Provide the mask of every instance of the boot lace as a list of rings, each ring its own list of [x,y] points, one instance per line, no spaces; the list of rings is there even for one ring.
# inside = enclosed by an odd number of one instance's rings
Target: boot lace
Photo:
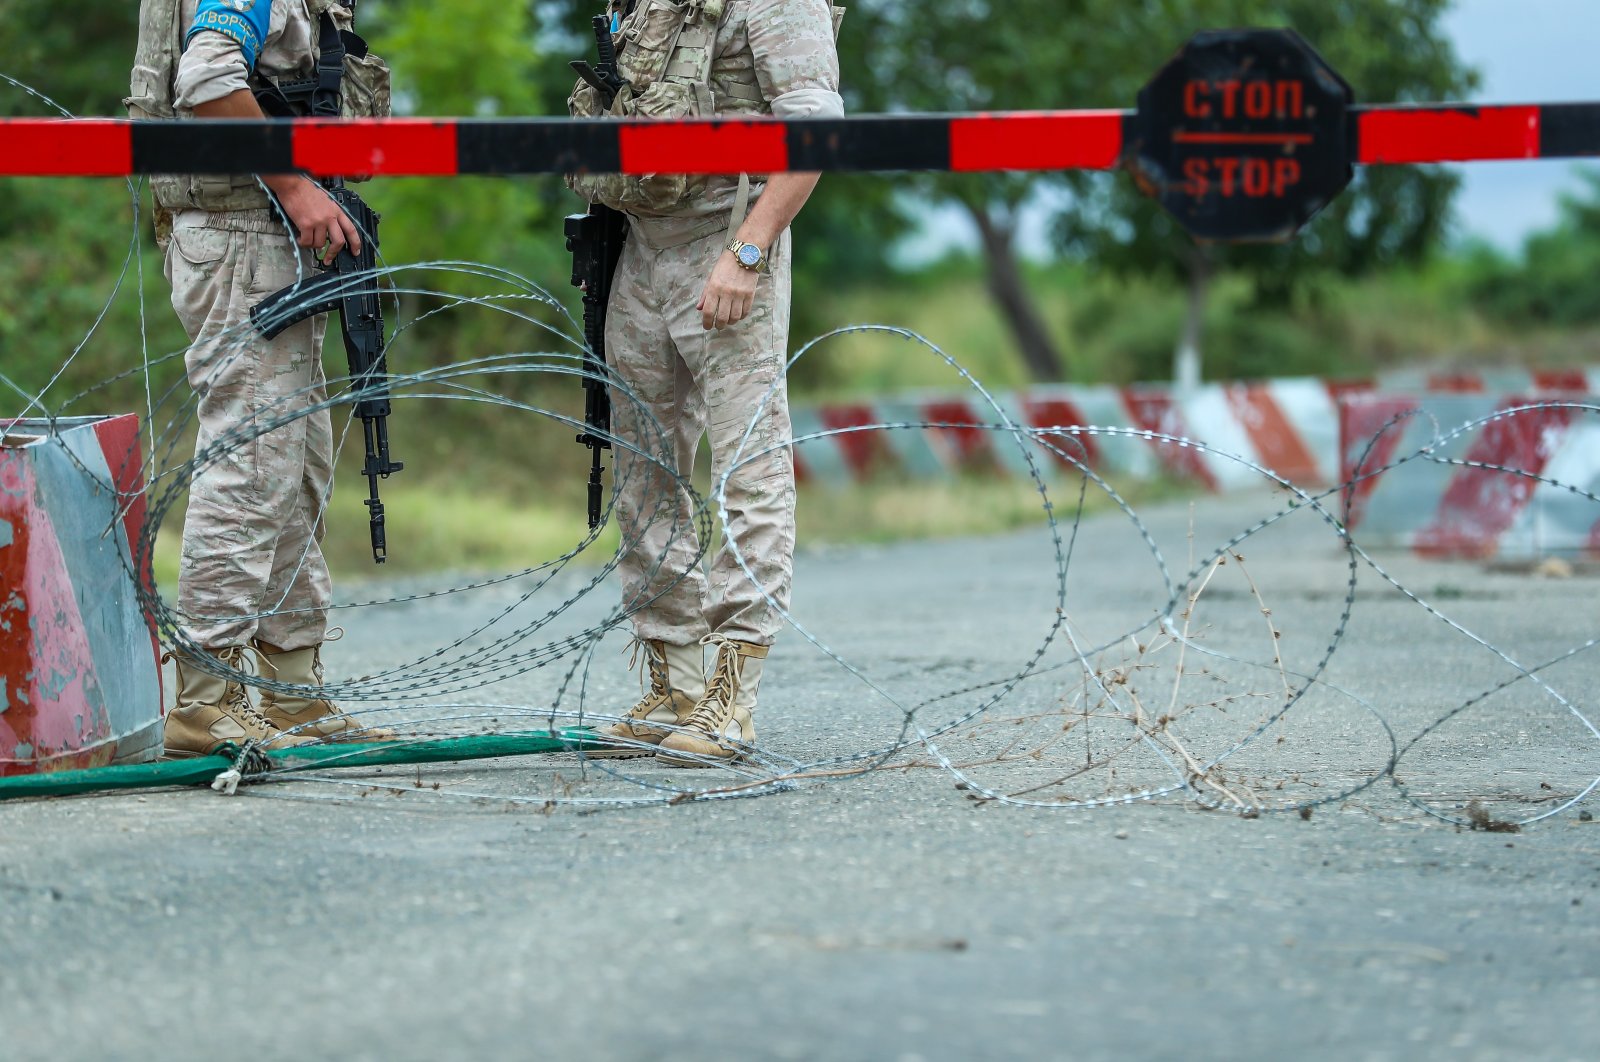
[[[739,655],[737,647],[725,642],[718,642],[718,654],[715,668],[704,695],[684,724],[685,729],[698,730],[711,736],[717,736],[730,713],[739,684]]]
[[[629,712],[630,716],[644,717],[661,704],[667,702],[671,696],[670,680],[664,655],[659,657],[642,639],[634,637],[624,652],[629,653],[628,670],[638,670],[640,656],[644,658],[646,668],[640,671],[641,701]],[[648,674],[648,689],[645,681]]]
[[[266,738],[281,732],[251,701],[245,686],[242,682],[228,677],[225,696],[224,711],[247,728],[258,729]],[[217,654],[217,659],[234,671],[260,675],[261,654],[252,647],[236,646]]]
[[[251,703],[243,685],[230,683],[226,712],[248,727],[259,729],[266,737],[279,733],[278,728]]]

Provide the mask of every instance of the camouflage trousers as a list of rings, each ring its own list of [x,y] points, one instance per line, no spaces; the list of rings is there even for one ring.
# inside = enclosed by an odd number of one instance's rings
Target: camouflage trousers
[[[244,644],[254,637],[288,650],[322,643],[331,596],[330,576],[320,548],[324,509],[332,489],[333,443],[329,412],[303,413],[326,397],[321,355],[325,317],[303,321],[267,342],[249,324],[249,307],[315,268],[267,210],[224,212],[187,211],[179,213],[164,261],[174,308],[193,343],[186,355],[187,376],[197,400],[197,454],[221,440],[227,453],[198,467],[192,480],[183,537],[178,603],[187,634],[202,646],[216,648]],[[259,419],[287,421],[269,432],[256,435]]]
[[[761,277],[752,313],[737,325],[718,331],[705,331],[697,303],[727,240],[725,226],[689,244],[655,250],[634,223],[614,280],[605,339],[611,366],[638,402],[613,394],[618,518],[623,542],[619,565],[624,598],[639,638],[684,645],[712,633],[764,645],[772,644],[784,621],[776,606],[788,608],[795,541],[795,482],[785,376],[790,309],[790,238],[786,232],[772,252],[772,273]],[[733,466],[723,501],[731,534],[702,572],[692,499],[672,473],[689,478],[701,437],[709,438],[714,484]],[[640,407],[666,432],[664,441]],[[755,580],[740,568],[741,557]]]

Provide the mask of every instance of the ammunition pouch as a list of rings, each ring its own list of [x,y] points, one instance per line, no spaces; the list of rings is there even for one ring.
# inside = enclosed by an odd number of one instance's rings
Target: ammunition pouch
[[[618,40],[618,72],[627,83],[608,108],[595,88],[584,80],[578,81],[569,100],[569,113],[578,118],[608,117],[665,120],[713,117],[726,109],[711,87],[716,32],[725,8],[725,0],[642,0],[623,22]],[[583,199],[633,214],[654,215],[672,213],[703,193],[708,178],[681,174],[618,175],[572,174],[566,184]],[[757,101],[761,95],[752,72],[749,79]]]

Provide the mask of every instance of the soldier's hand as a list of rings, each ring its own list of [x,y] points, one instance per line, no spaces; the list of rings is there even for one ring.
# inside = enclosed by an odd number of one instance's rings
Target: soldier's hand
[[[738,323],[751,313],[759,279],[758,274],[741,268],[732,252],[724,251],[717,263],[697,307],[702,312],[704,328],[709,330],[726,328]]]
[[[322,188],[313,182],[302,178],[294,181],[278,193],[283,208],[298,232],[298,245],[316,250],[324,264],[331,264],[340,252],[348,246],[353,255],[361,252],[361,238],[357,226]]]
[[[331,264],[339,252],[348,246],[355,255],[361,251],[360,233],[354,223],[336,204],[322,187],[304,176],[276,174],[260,178],[274,194],[298,233],[298,242],[301,246],[318,250],[325,264]],[[265,119],[264,115],[250,90],[242,88],[222,98],[195,105],[196,117],[224,119]]]

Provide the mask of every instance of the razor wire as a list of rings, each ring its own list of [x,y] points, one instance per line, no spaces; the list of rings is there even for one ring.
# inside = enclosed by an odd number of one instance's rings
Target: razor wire
[[[716,537],[737,542],[726,494],[738,470],[774,452],[864,434],[974,429],[1018,450],[1046,532],[1051,609],[1008,670],[944,689],[899,691],[807,617],[761,593],[792,629],[889,722],[890,739],[824,756],[762,745],[706,774],[651,770],[648,761],[596,759],[576,749],[577,782],[550,793],[474,792],[329,775],[337,756],[307,769],[271,768],[247,775],[247,781],[392,791],[542,809],[667,805],[771,795],[889,771],[935,771],[979,804],[1068,810],[1171,801],[1247,815],[1299,813],[1343,803],[1385,782],[1407,805],[1458,827],[1514,828],[1547,819],[1577,805],[1600,786],[1600,768],[1528,815],[1496,818],[1480,804],[1438,799],[1404,777],[1431,737],[1509,690],[1555,708],[1585,743],[1600,736],[1578,693],[1558,687],[1548,673],[1591,654],[1599,637],[1536,660],[1506,650],[1390,571],[1348,527],[1356,486],[1413,463],[1472,468],[1558,489],[1600,505],[1590,490],[1529,471],[1444,455],[1447,444],[1490,425],[1551,408],[1588,418],[1600,408],[1578,401],[1530,403],[1457,425],[1433,425],[1429,443],[1369,469],[1378,441],[1416,413],[1396,416],[1373,437],[1349,482],[1312,492],[1257,463],[1182,435],[1111,426],[1035,427],[1019,423],[958,359],[909,329],[867,324],[838,329],[799,347],[788,368],[850,336],[890,336],[945,367],[990,419],[980,424],[905,419],[813,432],[757,448],[750,443],[782,380],[764,395],[732,460],[702,492],[675,462],[672,435],[619,379],[607,378],[614,402],[643,425],[638,435],[608,437],[636,469],[671,486],[649,498],[650,510],[622,532],[624,550],[654,521],[669,523],[671,545],[690,540],[698,564]],[[156,394],[152,373],[186,362],[193,346],[152,357],[142,329],[140,365],[51,406],[44,399],[101,324],[140,258],[140,185],[128,182],[134,214],[129,254],[88,334],[36,394],[1,376],[23,404],[18,420],[37,409],[50,425],[137,372],[147,393],[143,488],[122,504],[146,503],[146,524],[122,562],[163,645],[219,675],[277,693],[327,696],[402,734],[396,745],[470,734],[603,725],[621,718],[614,696],[591,689],[601,648],[655,597],[609,604],[589,623],[578,614],[597,592],[608,595],[621,552],[597,558],[599,532],[581,534],[571,549],[513,572],[412,592],[391,583],[332,607],[336,616],[496,591],[510,599],[403,660],[313,690],[213,664],[184,633],[186,620],[156,589],[152,569],[156,538],[199,472],[307,416],[353,411],[355,380],[334,377],[278,399],[192,454],[186,452],[198,400],[188,375]],[[583,431],[583,422],[561,409],[509,394],[512,383],[538,382],[573,393],[590,377],[580,330],[562,302],[535,281],[489,262],[431,261],[376,269],[396,321],[388,349],[400,359],[413,328],[439,314],[485,312],[507,316],[550,345],[389,375],[397,408],[462,401]],[[1370,577],[1505,669],[1507,676],[1403,730],[1384,705],[1329,677]],[[1085,439],[1099,445],[1172,446],[1236,464],[1286,499],[1278,508],[1177,565],[1131,501],[1091,463]],[[1322,645],[1302,667],[1286,660],[1271,616],[1274,593],[1249,577],[1242,549],[1295,518],[1316,520],[1343,558],[1345,577]],[[1095,498],[1102,499],[1145,549],[1159,586],[1147,619],[1109,631],[1093,629],[1070,589]],[[1307,712],[1332,711],[1363,721],[1373,757],[1321,792],[1307,792],[1303,769],[1272,764],[1272,741]],[[1198,617],[1212,604],[1219,572],[1243,572],[1272,651],[1247,652],[1224,646]],[[547,704],[499,703],[481,693],[550,667],[559,678]],[[247,355],[256,333],[248,324],[206,342],[209,370]],[[1008,778],[1019,761],[1054,768],[1044,781]],[[481,282],[489,289],[465,296],[436,284],[440,277]],[[742,550],[732,550],[745,577],[761,587]],[[336,434],[334,464],[347,439],[353,414]],[[622,483],[614,460],[610,522]],[[80,464],[98,489],[117,490]],[[1239,705],[1250,709],[1238,723],[1226,711]],[[271,606],[247,618],[283,614]],[[1253,754],[1266,762],[1235,767]],[[425,308],[406,318],[411,299]]]

